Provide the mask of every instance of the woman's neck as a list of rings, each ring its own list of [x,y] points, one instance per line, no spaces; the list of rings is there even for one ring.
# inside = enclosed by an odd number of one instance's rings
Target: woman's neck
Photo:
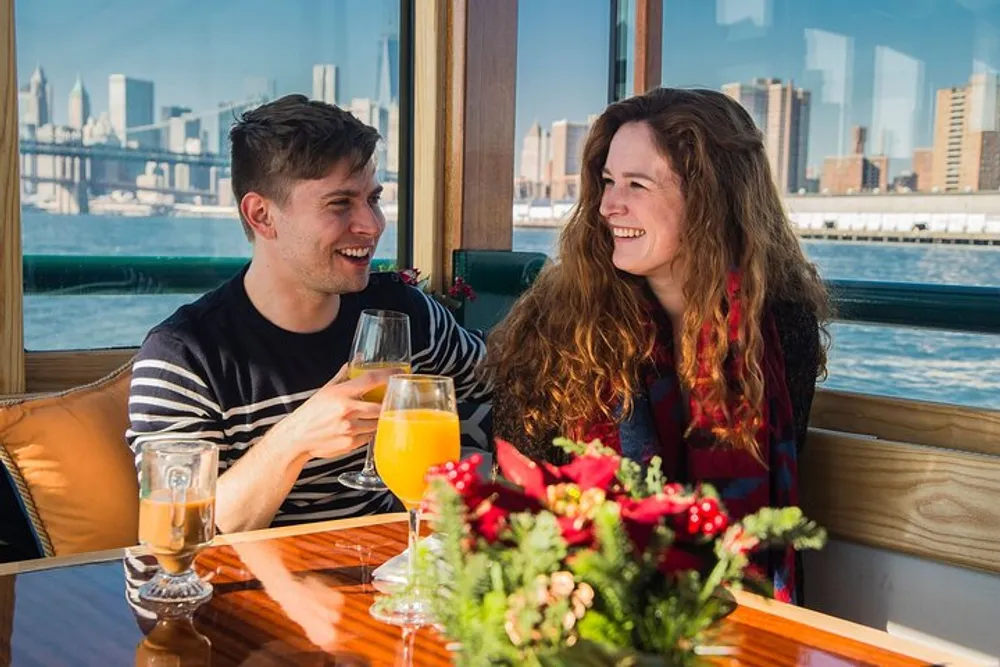
[[[667,314],[673,327],[675,340],[679,340],[682,330],[685,307],[685,301],[682,282],[675,279],[673,275],[647,276],[647,282],[657,301]]]

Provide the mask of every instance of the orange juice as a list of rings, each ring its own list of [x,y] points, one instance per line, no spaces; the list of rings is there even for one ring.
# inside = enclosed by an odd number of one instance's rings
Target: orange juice
[[[412,371],[410,364],[405,362],[373,362],[354,365],[353,363],[348,369],[349,379],[355,379],[362,376],[371,371],[386,369],[396,370],[401,374],[408,374]],[[369,402],[373,402],[381,404],[384,398],[387,385],[381,385],[369,391],[364,394],[360,399]]]
[[[418,506],[427,487],[425,476],[429,467],[460,458],[460,426],[458,417],[455,413],[436,409],[411,409],[383,412],[380,418],[374,444],[374,458],[378,473],[388,487],[408,509],[412,509]]]

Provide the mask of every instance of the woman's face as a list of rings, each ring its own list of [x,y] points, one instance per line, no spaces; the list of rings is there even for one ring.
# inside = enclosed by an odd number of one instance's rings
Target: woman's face
[[[671,274],[670,263],[677,253],[685,214],[685,207],[680,178],[673,170],[667,158],[658,151],[651,128],[644,122],[632,122],[621,126],[612,139],[603,172],[603,192],[599,211],[614,236],[613,262],[616,268],[633,275],[651,278]]]

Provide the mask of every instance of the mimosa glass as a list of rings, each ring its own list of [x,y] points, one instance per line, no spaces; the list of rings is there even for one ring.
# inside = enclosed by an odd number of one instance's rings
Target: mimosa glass
[[[367,372],[380,369],[393,369],[405,374],[411,372],[411,348],[409,319],[406,314],[394,311],[369,309],[362,312],[356,329],[348,371],[351,379],[363,376]],[[370,491],[382,491],[387,488],[376,472],[372,455],[372,443],[367,443],[365,463],[362,470],[343,473],[338,478],[340,483],[352,489]],[[386,385],[381,385],[366,393],[361,399],[369,402],[382,403],[385,395]]]
[[[427,487],[426,475],[430,467],[460,459],[460,428],[453,380],[448,377],[425,375],[399,375],[390,377],[375,440],[374,455],[377,469],[381,477],[406,508],[409,515],[407,590],[390,605],[377,604],[372,607],[372,615],[379,620],[398,625],[426,625],[432,621],[429,601],[416,578],[415,565],[421,502]]]

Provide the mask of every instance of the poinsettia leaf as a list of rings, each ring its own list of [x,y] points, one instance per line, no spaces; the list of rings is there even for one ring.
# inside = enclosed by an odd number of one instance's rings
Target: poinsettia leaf
[[[496,443],[496,452],[498,465],[505,478],[524,489],[529,496],[543,500],[546,496],[546,476],[542,467],[518,451],[510,442],[497,438]]]

